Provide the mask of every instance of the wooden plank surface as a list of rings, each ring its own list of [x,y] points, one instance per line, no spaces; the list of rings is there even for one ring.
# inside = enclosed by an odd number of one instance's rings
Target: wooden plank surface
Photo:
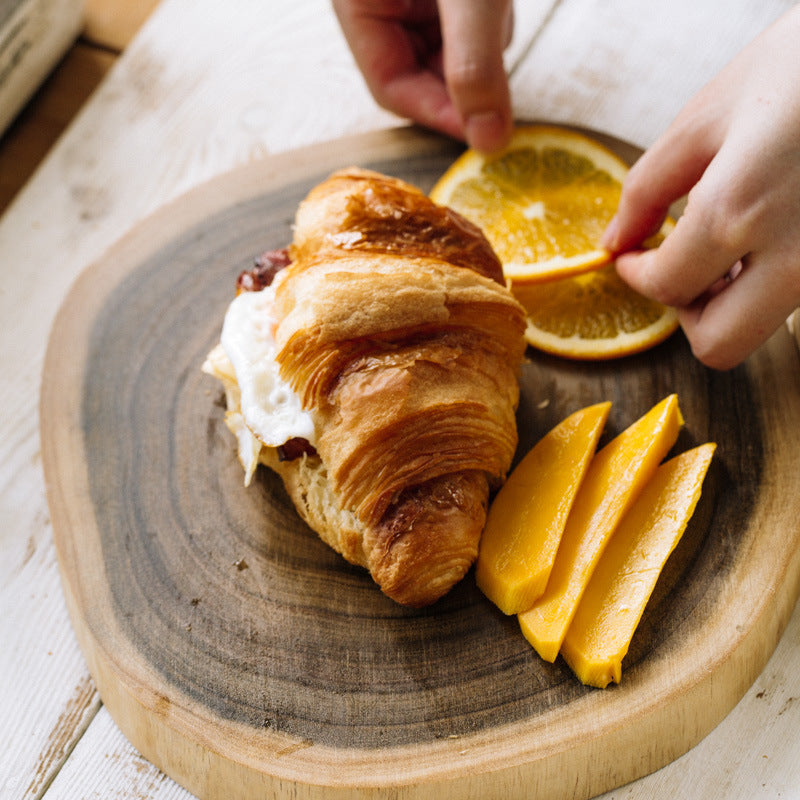
[[[610,364],[575,364],[532,353],[523,369],[519,435],[523,452],[569,412],[612,398],[609,428],[617,433],[668,394],[677,392],[687,424],[678,450],[709,440],[720,442],[700,513],[671,562],[634,641],[621,687],[603,692],[582,687],[563,663],[545,664],[525,642],[514,619],[500,615],[468,577],[441,602],[424,611],[402,609],[380,593],[364,571],[352,568],[303,526],[273,473],[260,474],[251,492],[244,491],[232,441],[200,364],[215,342],[236,275],[258,252],[287,244],[294,209],[307,190],[355,151],[366,165],[430,188],[458,151],[437,137],[386,133],[299,150],[217,179],[148,219],[82,277],[60,314],[48,354],[42,396],[44,463],[64,584],[73,623],[106,706],[137,747],[193,791],[210,797],[247,798],[291,790],[297,797],[377,796],[389,786],[401,797],[428,797],[446,789],[448,796],[586,798],[656,769],[687,750],[728,712],[763,667],[800,592],[800,531],[789,532],[800,510],[790,466],[800,445],[800,363],[794,341],[785,330],[745,366],[722,375],[701,367],[681,336],[642,356]]]
[[[392,116],[375,108],[353,66],[326,1],[242,4],[233,16],[216,3],[163,0],[140,35],[107,74],[105,81],[0,219],[0,256],[4,280],[0,300],[5,346],[0,349],[2,420],[0,424],[0,545],[0,626],[3,723],[0,727],[0,793],[10,798],[75,795],[68,786],[89,786],[101,796],[171,798],[185,794],[142,763],[132,748],[106,735],[110,719],[87,683],[88,674],[64,607],[42,481],[35,405],[49,325],[75,276],[144,215],[199,182],[265,154],[397,123]],[[735,3],[744,13],[731,15],[731,4],[676,2],[662,26],[677,25],[690,42],[656,68],[644,43],[669,40],[667,29],[654,31],[631,4],[563,1],[553,4],[520,4],[513,63],[521,63],[514,77],[515,105],[521,116],[581,121],[644,144],[656,127],[643,124],[649,114],[671,115],[658,109],[664,100],[679,105],[699,82],[710,77],[730,55],[730,37],[712,35],[737,19],[736,43],[755,33],[790,3],[776,1]],[[800,677],[792,665],[800,659],[800,630],[796,611],[773,657],[740,704],[707,738],[681,759],[658,772],[608,796],[613,798],[692,797],[757,798],[792,797],[800,783],[800,768],[791,748],[800,720]],[[612,87],[615,104],[598,103],[591,93],[592,83],[609,74],[618,78]],[[655,71],[670,78],[659,94],[638,89],[654,80]],[[152,776],[142,794],[133,773]],[[637,59],[625,61],[632,41],[637,41]],[[682,17],[694,21],[690,29],[679,25]],[[323,63],[324,79],[310,64]]]
[[[289,0],[271,3],[268,14],[256,3],[234,16],[216,3],[169,2],[157,9],[142,38],[134,41],[94,94],[91,101],[39,166],[38,173],[0,219],[0,259],[3,263],[4,289],[0,301],[8,344],[0,354],[4,374],[15,377],[0,384],[5,413],[2,419],[2,473],[3,557],[0,561],[0,606],[9,612],[0,616],[0,640],[8,644],[0,654],[5,722],[0,731],[0,786],[13,798],[39,796],[55,778],[100,705],[98,696],[85,690],[89,677],[64,608],[41,472],[36,402],[42,361],[50,324],[68,288],[77,275],[140,218],[193,185],[272,150],[287,150],[305,143],[398,123],[392,115],[377,109],[364,88],[326,0],[300,4]],[[265,75],[290,75],[299,53],[310,53],[291,88],[265,80]],[[539,16],[530,14],[519,19],[517,53],[525,48],[526,20],[534,30]],[[41,278],[39,253],[58,254],[58,267]],[[128,788],[108,760],[109,784],[124,795]],[[298,115],[288,115],[299,94],[311,99]],[[313,59],[321,59],[328,71],[319,72]],[[347,115],[342,115],[340,97],[346,98]]]
[[[64,57],[0,139],[0,216],[32,175],[60,136],[78,113],[157,4],[157,0],[129,0],[113,3],[108,0],[87,0],[84,12],[84,27],[80,38]]]
[[[606,3],[595,0],[571,0],[559,3],[547,25],[513,77],[512,85],[518,114],[526,118],[534,116],[599,129],[643,147],[649,146],[674,118],[685,102],[759,32],[795,3],[791,0],[741,0],[728,4],[717,2],[672,2],[645,7],[636,0],[616,0]]]

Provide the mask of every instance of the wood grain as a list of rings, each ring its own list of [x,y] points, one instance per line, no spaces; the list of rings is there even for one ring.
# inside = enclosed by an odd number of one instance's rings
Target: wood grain
[[[739,369],[713,374],[694,361],[680,335],[649,354],[603,365],[570,363],[532,353],[523,375],[520,414],[521,453],[568,412],[599,399],[614,401],[607,435],[619,431],[669,392],[678,391],[687,424],[678,447],[715,439],[720,446],[698,512],[666,571],[632,645],[620,687],[602,692],[581,687],[561,661],[545,665],[525,643],[514,621],[499,615],[468,578],[438,604],[420,613],[400,608],[381,595],[365,574],[341,561],[300,523],[275,477],[265,473],[246,491],[223,416],[220,392],[198,368],[215,339],[237,275],[263,249],[287,243],[296,202],[332,169],[354,162],[398,175],[427,189],[455,155],[454,144],[407,130],[360,137],[273,158],[212,181],[142,223],[79,279],[58,317],[47,353],[41,403],[43,457],[63,584],[72,621],[102,698],[120,728],[144,755],[197,795],[250,797],[290,790],[300,797],[366,795],[393,786],[398,797],[430,796],[446,787],[451,796],[511,797],[516,796],[588,797],[652,771],[689,749],[729,711],[762,669],[788,619],[800,586],[796,491],[791,470],[800,437],[797,353],[785,330]]]
[[[592,0],[569,0],[558,3],[546,27],[512,77],[511,88],[517,113],[521,116],[538,116],[569,124],[582,125],[601,130],[648,148],[667,128],[689,99],[730,61],[752,38],[795,4],[793,0],[741,0],[733,4],[699,3],[684,0],[645,8],[638,0],[617,0],[600,4]]]
[[[83,736],[103,743],[102,732],[92,738],[99,712],[107,714],[96,692],[90,697],[79,692],[89,674],[72,629],[64,602],[42,476],[38,414],[30,410],[37,400],[47,339],[54,316],[78,273],[139,219],[194,185],[263,155],[397,123],[395,118],[379,109],[369,95],[339,30],[329,0],[272,0],[268,3],[239,4],[234,15],[224,3],[171,0],[161,3],[145,25],[0,218],[0,259],[3,276],[0,306],[6,345],[1,349],[5,379],[0,384],[3,411],[0,429],[0,552],[0,679],[0,704],[6,723],[0,726],[0,795],[13,800],[28,798],[31,785],[51,794],[60,771],[83,759],[89,748],[77,747]],[[87,783],[103,797],[137,797],[126,768],[139,769],[136,751],[129,745],[124,765],[114,753],[100,753]],[[508,55],[519,58],[549,4],[537,3],[518,8],[516,32]],[[171,798],[173,783],[163,775],[147,797]],[[32,172],[22,159],[0,166],[1,179],[8,177],[5,167]],[[32,113],[25,133],[35,142],[40,119]],[[83,716],[74,714],[74,698],[86,700]],[[72,83],[65,79],[64,94],[51,100],[65,103]],[[75,721],[68,736],[64,721]]]

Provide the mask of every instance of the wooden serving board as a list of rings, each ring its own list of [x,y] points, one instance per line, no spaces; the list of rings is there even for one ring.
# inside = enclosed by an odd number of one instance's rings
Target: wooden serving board
[[[459,152],[453,142],[407,129],[358,137],[258,162],[204,185],[144,221],[78,279],[55,322],[44,371],[41,404],[43,459],[65,595],[76,632],[100,694],[117,724],[142,754],[199,797],[358,797],[586,798],[651,772],[689,749],[722,719],[756,678],[780,637],[800,589],[800,499],[795,472],[800,445],[800,366],[794,340],[783,330],[741,367],[726,373],[710,372],[693,359],[681,333],[649,353],[609,363],[572,363],[528,352],[519,416],[521,454],[570,411],[601,400],[614,401],[605,439],[620,431],[667,394],[677,391],[687,424],[675,449],[715,440],[719,447],[698,510],[658,585],[625,661],[621,685],[599,690],[582,687],[562,661],[543,663],[522,637],[515,619],[505,617],[483,598],[470,573],[445,599],[422,611],[405,610],[383,596],[363,571],[347,564],[301,523],[276,477],[264,470],[246,490],[231,436],[223,424],[224,401],[217,383],[199,371],[206,353],[216,342],[237,275],[260,251],[288,244],[295,207],[310,187],[336,168],[356,164],[395,174],[427,190]],[[611,142],[628,159],[635,149]]]

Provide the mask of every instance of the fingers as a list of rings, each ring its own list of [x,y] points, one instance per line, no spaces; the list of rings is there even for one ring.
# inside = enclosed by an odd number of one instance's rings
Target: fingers
[[[503,60],[503,52],[510,39],[512,20],[512,3],[505,0],[439,0],[439,5],[444,46],[444,71],[447,88],[453,104],[463,123],[465,138],[471,146],[484,151],[496,150],[507,143],[512,131],[512,116],[509,87]]]
[[[684,302],[682,287],[678,292],[679,300],[669,302],[669,293],[652,292],[639,280],[629,281],[637,290],[676,308],[680,323],[696,357],[707,366],[722,370],[734,367],[770,337],[800,304],[800,270],[797,265],[775,264],[768,255],[746,256],[731,265],[728,260],[721,260],[716,272],[721,275],[702,289],[699,294]],[[625,281],[633,274],[638,278],[647,273],[658,274],[661,269],[658,249],[644,253],[631,253],[617,258],[617,269]],[[693,273],[689,270],[682,274],[688,280]]]
[[[742,259],[755,244],[748,236],[745,223],[733,213],[726,212],[729,201],[724,199],[714,176],[719,169],[709,169],[699,183],[691,190],[686,208],[673,230],[657,249],[623,254],[617,257],[617,268],[621,277],[640,293],[667,305],[681,307],[689,305],[727,275],[733,266]]]
[[[669,211],[671,204],[683,196],[698,182],[719,148],[722,138],[722,125],[716,110],[718,106],[703,93],[690,102],[667,130],[632,167],[625,179],[617,212],[604,236],[603,245],[617,254],[637,246],[645,239],[659,230]]]
[[[697,358],[708,366],[719,369],[732,368],[770,337],[800,303],[800,259],[790,199],[781,188],[774,205],[764,204],[765,191],[754,192],[755,210],[744,200],[751,196],[746,190],[749,181],[742,175],[734,188],[725,176],[734,174],[729,160],[730,152],[743,152],[740,146],[723,148],[689,196],[687,208],[674,230],[657,249],[617,256],[617,269],[622,278],[640,293],[676,308],[681,324]],[[782,172],[765,183],[769,186],[781,186],[783,181],[795,185],[788,159],[781,159]]]
[[[350,49],[372,95],[383,108],[455,137],[463,138],[463,123],[450,98],[442,76],[441,61],[441,35],[436,0],[418,0],[403,5],[391,0],[333,0],[333,6]]]
[[[677,308],[681,324],[697,357],[707,365],[722,369],[736,365],[770,336],[800,303],[800,229],[797,224],[800,183],[800,75],[793,48],[800,30],[800,5],[750,45],[690,102],[667,131],[631,170],[624,184],[616,219],[606,233],[604,244],[617,254],[617,268],[622,278],[642,294]],[[688,192],[688,205],[673,231],[656,251],[628,252],[659,227],[671,203]]]
[[[401,116],[415,121],[422,125],[463,140],[465,136],[462,119],[454,106],[443,81],[431,72],[421,71],[400,74],[383,84],[380,92],[373,90],[373,94],[383,107]]]
[[[503,61],[503,52],[511,37],[513,9],[511,0],[438,0],[411,0],[405,3],[382,0],[332,0],[345,37],[372,94],[381,106],[398,114],[466,141],[478,149],[492,151],[506,144],[511,135],[512,119],[509,88]]]
[[[709,299],[703,299],[678,311],[679,320],[696,357],[707,366],[718,369],[728,369],[737,365],[762,344],[784,323],[800,301],[798,294],[787,290],[779,281],[764,280],[764,266],[755,259],[745,265],[740,274]]]

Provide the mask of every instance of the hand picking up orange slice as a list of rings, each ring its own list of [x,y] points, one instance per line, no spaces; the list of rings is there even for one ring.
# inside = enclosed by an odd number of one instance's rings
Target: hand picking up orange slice
[[[579,489],[565,527],[545,591],[532,607],[518,616],[523,634],[543,659],[553,662],[557,656],[586,586],[604,549],[625,513],[655,472],[660,462],[676,441],[683,419],[678,404],[677,395],[667,397],[601,449],[593,458]]]
[[[578,131],[552,126],[517,127],[508,146],[497,154],[487,155],[468,149],[453,163],[429,193],[434,201],[460,212],[483,230],[499,257],[511,289],[529,313],[527,340],[535,348],[567,358],[600,360],[621,357],[645,350],[664,340],[679,327],[675,311],[641,296],[620,279],[611,265],[612,254],[598,244],[618,205],[622,182],[628,170],[628,163],[602,144]],[[654,248],[675,225],[668,219],[659,233],[643,245]]]
[[[604,402],[574,412],[550,431],[529,451],[512,472],[492,503],[481,539],[475,574],[477,585],[505,614],[515,614],[530,608],[545,588],[573,501],[592,457],[609,413],[611,402]]]
[[[571,278],[544,284],[512,286],[512,292],[527,311],[526,341],[533,347],[552,354],[573,359],[604,360],[622,357],[646,350],[665,340],[678,328],[676,310],[641,296],[621,280],[613,263],[600,269]]]
[[[702,485],[716,446],[708,443],[681,454],[661,465],[620,524],[600,558],[578,606],[561,648],[561,654],[582,683],[600,688],[621,680],[622,662],[658,578],[668,557],[682,536],[701,494]]]
[[[505,275],[514,284],[547,281],[576,275],[609,263],[612,254],[600,246],[601,237],[617,208],[623,180],[628,170],[627,163],[609,149],[593,139],[571,129],[538,125],[517,127],[508,146],[498,153],[488,155],[468,148],[449,168],[432,189],[430,196],[437,203],[451,207],[480,227],[491,243],[502,263]]]

